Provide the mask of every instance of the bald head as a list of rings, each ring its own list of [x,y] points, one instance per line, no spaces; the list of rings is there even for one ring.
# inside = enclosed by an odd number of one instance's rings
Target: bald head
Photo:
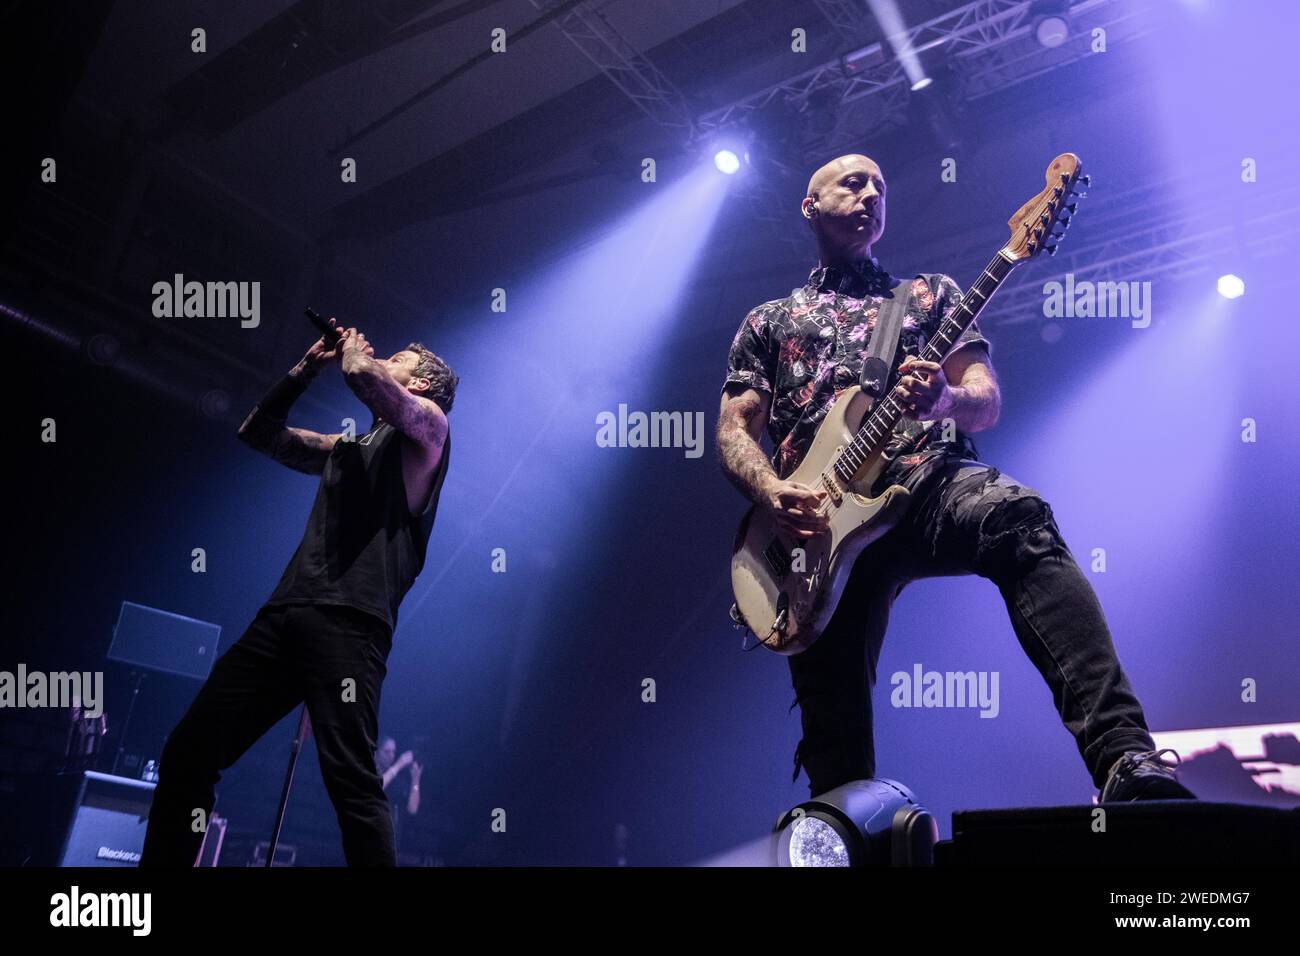
[[[816,199],[824,190],[828,184],[836,181],[845,171],[861,167],[868,167],[879,173],[879,167],[868,157],[862,154],[847,154],[836,158],[827,163],[814,172],[808,183],[807,196]]]
[[[846,154],[833,159],[815,171],[809,181],[807,194],[802,203],[802,211],[817,238],[823,262],[869,256],[872,244],[883,234],[885,217],[885,183],[879,165],[863,154]]]

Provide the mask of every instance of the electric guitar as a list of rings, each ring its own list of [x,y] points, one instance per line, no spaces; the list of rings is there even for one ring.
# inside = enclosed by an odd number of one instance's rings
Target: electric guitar
[[[748,627],[765,647],[784,655],[800,654],[817,640],[832,616],[857,555],[896,525],[908,508],[910,492],[901,485],[889,486],[873,499],[869,492],[890,461],[883,453],[904,410],[896,388],[878,402],[855,385],[841,392],[818,430],[806,455],[787,479],[827,493],[819,510],[829,517],[829,530],[808,538],[799,538],[781,529],[766,510],[752,506],[738,528],[731,566],[735,605],[731,614],[738,624]],[[1053,159],[1046,172],[1046,188],[1019,208],[1009,221],[1010,241],[1000,249],[922,351],[920,359],[941,364],[1015,266],[1045,250],[1053,256],[1082,195],[1075,185],[1089,185],[1076,155],[1065,152]]]

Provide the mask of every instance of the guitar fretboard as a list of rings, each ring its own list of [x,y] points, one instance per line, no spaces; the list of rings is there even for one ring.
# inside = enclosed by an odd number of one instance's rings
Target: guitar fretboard
[[[920,354],[920,359],[942,364],[962,334],[972,323],[1018,262],[1000,249],[965,294],[961,302],[942,323]],[[895,388],[885,398],[877,403],[860,427],[854,438],[835,460],[833,465],[836,476],[844,484],[848,484],[872,455],[885,445],[904,413]]]

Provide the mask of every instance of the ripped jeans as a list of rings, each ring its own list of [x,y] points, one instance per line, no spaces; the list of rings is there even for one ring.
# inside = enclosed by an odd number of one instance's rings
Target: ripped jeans
[[[850,574],[841,601],[821,638],[805,652],[788,658],[804,734],[795,755],[794,779],[804,768],[814,797],[846,782],[875,776],[871,691],[891,605],[908,582],[927,577],[977,574],[994,582],[1003,596],[1017,640],[1049,686],[1062,721],[1073,737],[1095,785],[1100,789],[1113,762],[1126,751],[1154,749],[1140,705],[1124,675],[1096,595],[1062,539],[1048,504],[1034,491],[985,464],[952,453],[900,457],[883,473],[872,493],[897,482],[912,490],[912,503],[902,523],[862,553]]]

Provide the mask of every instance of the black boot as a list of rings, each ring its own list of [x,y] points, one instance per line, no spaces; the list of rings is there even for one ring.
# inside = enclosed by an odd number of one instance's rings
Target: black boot
[[[1177,752],[1170,748],[1159,750],[1134,751],[1123,754],[1110,768],[1107,779],[1099,798],[1099,802],[1109,802],[1168,799],[1197,799],[1194,794],[1179,782],[1174,770],[1181,762]],[[1172,766],[1163,762],[1160,756],[1166,753],[1174,754],[1174,762]]]

